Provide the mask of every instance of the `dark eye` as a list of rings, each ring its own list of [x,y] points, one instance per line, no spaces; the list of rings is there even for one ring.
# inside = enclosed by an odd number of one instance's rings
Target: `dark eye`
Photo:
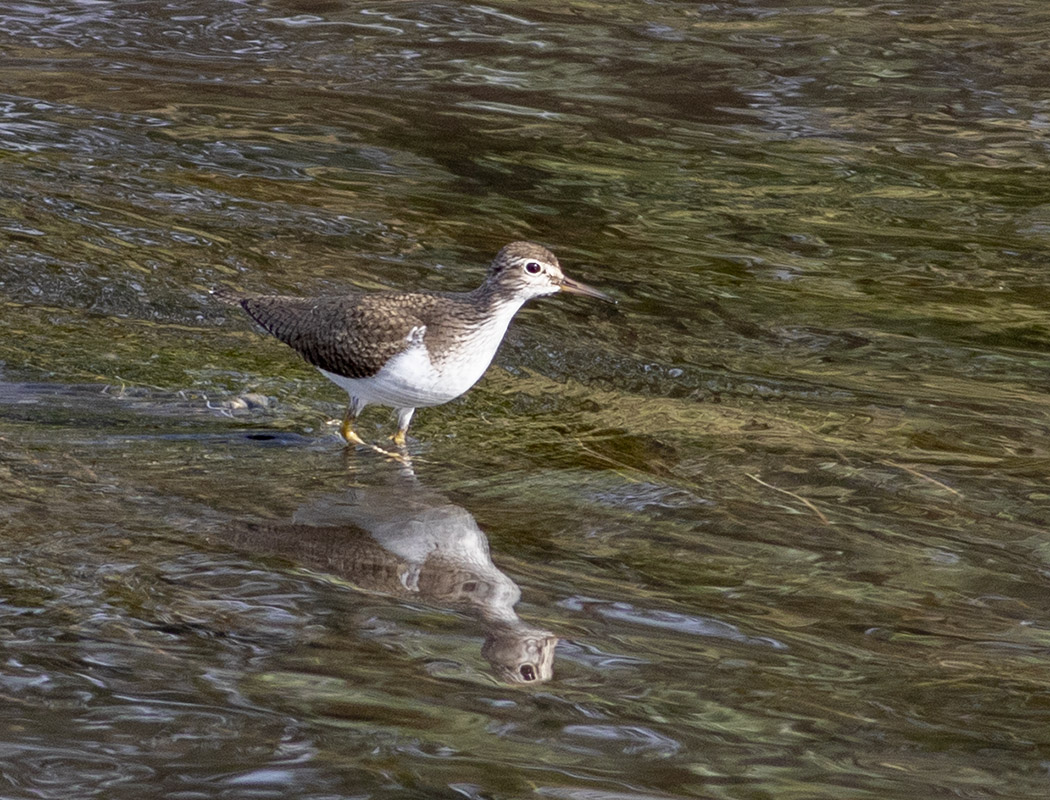
[[[534,261],[530,261],[525,265],[525,269],[528,273],[533,274],[537,274],[541,272],[542,268],[539,263]]]

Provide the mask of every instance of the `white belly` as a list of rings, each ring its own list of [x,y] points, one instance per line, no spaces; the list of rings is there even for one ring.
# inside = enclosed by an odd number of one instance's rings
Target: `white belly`
[[[396,408],[415,408],[441,405],[464,393],[479,380],[489,365],[495,352],[494,347],[483,353],[475,348],[468,348],[463,358],[445,360],[439,372],[435,367],[425,346],[419,345],[409,348],[388,361],[376,375],[366,378],[349,378],[320,369],[321,373],[343,389],[363,406],[373,404]]]

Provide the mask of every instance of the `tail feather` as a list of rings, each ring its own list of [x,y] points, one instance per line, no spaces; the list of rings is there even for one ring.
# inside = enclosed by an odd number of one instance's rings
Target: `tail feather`
[[[211,290],[210,294],[219,301],[227,305],[241,305],[247,296],[242,293],[238,292],[227,287],[218,287]]]

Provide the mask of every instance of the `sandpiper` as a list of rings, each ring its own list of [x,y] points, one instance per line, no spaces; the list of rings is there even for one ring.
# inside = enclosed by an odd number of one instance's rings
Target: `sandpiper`
[[[442,405],[467,391],[477,382],[489,366],[515,313],[530,299],[563,291],[613,302],[612,297],[564,275],[554,254],[538,244],[516,241],[502,248],[490,265],[485,282],[471,292],[375,292],[311,298],[220,293],[222,300],[240,305],[257,323],[289,346],[349,394],[349,403],[339,431],[348,443],[367,445],[353,429],[357,417],[369,403],[396,408],[399,426],[392,440],[401,447],[416,408]]]

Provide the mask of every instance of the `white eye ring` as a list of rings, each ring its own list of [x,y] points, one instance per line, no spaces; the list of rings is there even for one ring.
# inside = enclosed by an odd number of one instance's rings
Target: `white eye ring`
[[[542,267],[537,261],[531,261],[525,264],[525,269],[527,273],[534,274],[538,274],[542,271]]]

